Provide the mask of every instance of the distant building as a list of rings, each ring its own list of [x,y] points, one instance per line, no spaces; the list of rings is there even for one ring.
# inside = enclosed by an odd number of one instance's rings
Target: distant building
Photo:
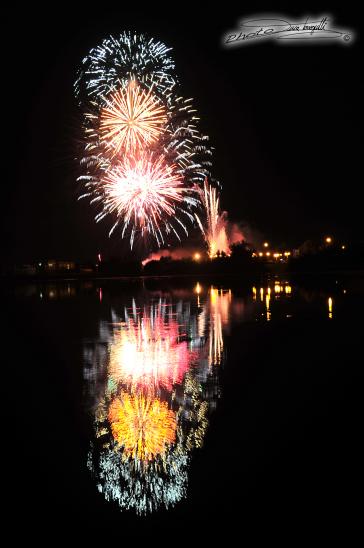
[[[73,261],[61,260],[52,260],[50,259],[45,261],[44,266],[44,270],[49,272],[70,271],[74,270],[75,268],[75,264]],[[41,262],[39,266],[43,266],[41,264]]]

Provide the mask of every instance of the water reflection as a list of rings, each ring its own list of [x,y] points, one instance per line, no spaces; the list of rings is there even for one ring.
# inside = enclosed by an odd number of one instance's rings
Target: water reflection
[[[329,296],[328,303],[328,315],[329,319],[332,319],[333,315],[333,299],[330,297]]]
[[[209,419],[209,414],[215,407],[219,393],[218,380],[218,367],[223,359],[224,341],[224,329],[228,329],[229,311],[232,297],[230,292],[211,287],[206,293],[198,283],[194,291],[197,299],[176,298],[168,294],[157,299],[151,293],[131,300],[131,304],[120,311],[112,310],[110,322],[100,322],[100,341],[95,345],[85,345],[85,373],[95,401],[95,433],[88,459],[88,466],[95,476],[98,488],[107,500],[117,501],[122,508],[133,509],[138,513],[152,512],[162,506],[168,508],[186,496],[189,464],[192,450],[202,446]],[[103,379],[104,368],[107,375]]]
[[[275,278],[240,291],[197,282],[191,289],[182,288],[163,290],[136,290],[133,298],[128,292],[124,298],[110,299],[107,293],[100,290],[95,296],[104,310],[108,310],[109,317],[99,322],[99,336],[84,345],[84,372],[93,409],[94,433],[88,457],[88,467],[95,479],[98,489],[108,501],[116,501],[122,509],[129,509],[141,514],[173,506],[187,496],[189,468],[194,451],[202,447],[211,416],[220,397],[219,370],[224,361],[226,338],[233,324],[242,321],[258,321],[269,322],[289,318],[301,313],[306,302],[310,305],[311,295],[309,291],[294,288],[288,281]],[[333,298],[324,297],[328,305],[328,317],[332,320]]]

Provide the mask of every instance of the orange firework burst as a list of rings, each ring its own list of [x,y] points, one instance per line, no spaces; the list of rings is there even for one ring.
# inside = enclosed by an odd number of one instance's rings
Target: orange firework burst
[[[175,206],[184,200],[184,195],[188,190],[183,185],[182,179],[174,165],[167,165],[163,156],[155,158],[149,154],[141,154],[137,157],[126,157],[108,172],[104,179],[104,209],[103,214],[116,212],[118,219],[111,231],[121,222],[123,226],[123,235],[128,225],[132,225],[131,245],[136,230],[140,229],[142,233],[146,230],[154,235],[158,242],[163,241],[160,224],[163,219],[164,225],[168,225],[168,219],[175,214]],[[169,228],[178,234],[170,223]],[[173,219],[181,224],[177,219]]]
[[[128,153],[135,151],[135,149],[151,144],[157,140],[167,120],[165,108],[161,104],[159,99],[153,94],[152,89],[148,91],[143,90],[137,85],[135,81],[131,81],[126,87],[119,90],[110,97],[107,101],[107,106],[102,109],[100,116],[100,127],[101,139],[105,142],[107,146],[113,150],[114,156],[122,150]]]
[[[113,400],[110,406],[109,413],[109,418],[114,439],[124,448],[124,453],[129,457],[138,458],[144,461],[150,461],[158,455],[163,455],[169,445],[175,442],[176,436],[176,416],[174,412],[168,408],[167,403],[154,398],[148,398],[143,395],[132,395],[122,392],[120,396]]]

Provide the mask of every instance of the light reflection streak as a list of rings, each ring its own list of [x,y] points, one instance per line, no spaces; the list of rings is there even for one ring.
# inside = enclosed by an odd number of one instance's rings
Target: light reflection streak
[[[271,317],[270,306],[270,292],[268,292],[266,296],[266,301],[265,299],[266,307],[266,315],[267,321],[270,321]]]
[[[227,325],[229,317],[229,311],[232,297],[231,294],[231,289],[227,292],[210,287],[210,319],[209,326],[210,324],[209,343],[209,362],[211,365],[220,363],[222,356],[224,343],[223,342],[223,325]]]
[[[292,286],[287,282],[281,282],[278,280],[276,280],[273,287],[269,285],[265,288],[261,286],[259,290],[260,299],[261,303],[264,303],[265,309],[265,313],[260,314],[265,317],[267,321],[270,321],[272,316],[271,309],[271,300],[278,300],[282,298],[282,294],[286,297],[290,297],[292,292]],[[252,290],[253,301],[257,301],[257,289],[253,285]]]

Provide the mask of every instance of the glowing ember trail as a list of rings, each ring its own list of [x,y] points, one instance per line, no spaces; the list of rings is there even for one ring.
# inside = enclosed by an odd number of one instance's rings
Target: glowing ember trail
[[[109,418],[112,433],[119,445],[124,447],[124,454],[128,457],[138,458],[144,461],[150,461],[158,455],[163,455],[170,444],[174,443],[176,436],[176,420],[175,413],[169,409],[166,402],[162,402],[157,399],[149,399],[142,395],[130,395],[124,392],[111,403],[109,411]]]
[[[106,106],[101,110],[100,121],[101,138],[112,150],[112,154],[116,155],[122,151],[126,153],[132,153],[137,149],[156,141],[158,138],[167,120],[166,112],[164,107],[151,90],[147,91],[141,89],[135,81],[131,81],[126,88],[121,89],[106,100]]]

